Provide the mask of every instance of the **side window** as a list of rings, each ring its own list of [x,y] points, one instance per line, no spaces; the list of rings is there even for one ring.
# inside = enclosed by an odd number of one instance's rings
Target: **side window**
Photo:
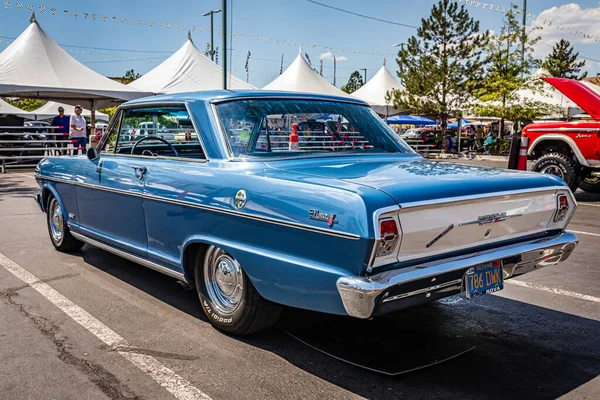
[[[140,156],[158,157],[162,156],[201,159],[205,158],[198,134],[195,130],[188,112],[185,106],[157,106],[125,109],[120,127],[120,132],[116,146],[116,154],[130,154]]]
[[[122,115],[122,111],[118,111],[118,112],[113,118],[107,130],[104,134],[106,139],[105,139],[103,147],[99,149],[100,154],[114,153],[117,140],[118,132],[119,121]]]

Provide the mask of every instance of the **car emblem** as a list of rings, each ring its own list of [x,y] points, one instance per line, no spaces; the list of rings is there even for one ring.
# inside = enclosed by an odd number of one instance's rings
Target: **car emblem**
[[[442,238],[454,228],[454,224],[451,224],[447,227],[429,242],[426,244],[426,248],[428,248],[430,247]]]
[[[477,220],[461,223],[459,226],[471,225],[476,224],[482,225],[491,224],[508,220],[508,219],[522,216],[522,214],[517,214],[509,215],[505,212],[497,213],[480,216],[477,217]]]
[[[234,204],[237,210],[241,210],[246,205],[247,197],[245,190],[241,189],[239,189],[234,198]]]
[[[327,222],[330,227],[331,227],[339,222],[336,219],[336,214],[328,214],[322,213],[318,210],[316,209],[312,209],[310,210],[309,211],[309,218],[314,220]]]

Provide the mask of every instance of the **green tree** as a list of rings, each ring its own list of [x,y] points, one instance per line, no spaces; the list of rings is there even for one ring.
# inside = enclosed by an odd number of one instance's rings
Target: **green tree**
[[[117,106],[114,106],[110,107],[98,110],[101,111],[99,112],[106,114],[111,118],[113,118],[112,117],[116,111],[117,110]]]
[[[499,34],[492,35],[486,49],[487,59],[485,75],[473,94],[482,102],[471,110],[476,114],[501,118],[500,123],[500,132],[504,132],[504,123],[507,118],[513,121],[529,119],[539,115],[544,108],[542,104],[519,98],[519,90],[541,91],[542,80],[531,76],[531,72],[540,65],[539,61],[533,57],[533,47],[540,39],[535,29],[524,34],[517,17],[517,9],[514,4],[506,14]],[[523,44],[525,49],[524,59],[522,51]]]
[[[141,77],[141,74],[137,73],[132,69],[127,71],[126,71],[125,75],[121,78],[121,82],[124,84],[127,84],[132,82]]]
[[[392,102],[397,108],[410,110],[415,113],[438,116],[442,125],[442,135],[446,130],[448,117],[463,107],[469,102],[474,85],[479,79],[483,65],[481,49],[487,44],[489,32],[479,33],[480,28],[479,23],[472,18],[465,7],[452,0],[440,0],[432,9],[429,18],[421,20],[421,25],[417,30],[417,35],[411,37],[398,53],[397,61],[399,69],[397,74],[401,79],[405,89],[388,93],[386,100]]]
[[[559,42],[555,43],[551,54],[543,61],[542,66],[545,69],[554,77],[567,78],[581,80],[587,76],[587,71],[580,75],[580,71],[585,66],[586,62],[585,60],[577,61],[580,52],[575,52],[573,47],[570,42],[562,38]]]
[[[45,104],[46,102],[45,100],[29,98],[4,98],[5,101],[12,105],[21,109],[25,111],[32,111],[37,109]]]
[[[362,76],[359,71],[353,71],[348,80],[347,84],[341,87],[341,90],[347,93],[352,93],[354,92],[364,85],[363,77]]]

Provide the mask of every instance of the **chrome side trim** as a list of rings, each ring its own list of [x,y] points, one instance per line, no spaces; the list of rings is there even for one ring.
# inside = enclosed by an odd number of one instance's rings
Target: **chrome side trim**
[[[550,265],[554,265],[568,258],[578,243],[577,237],[569,232],[564,232],[554,237],[528,241],[494,249],[446,259],[441,261],[426,263],[415,266],[386,271],[370,277],[350,276],[340,277],[337,281],[336,285],[345,309],[349,316],[366,319],[372,317],[388,295],[395,300],[409,299],[407,303],[414,304],[460,292],[461,288],[453,291],[447,289],[463,277],[466,270],[473,266],[496,260],[502,260],[504,279],[524,274]],[[422,298],[413,298],[422,294]],[[402,306],[402,300],[398,306]]]
[[[336,231],[295,222],[284,221],[269,217],[259,216],[252,215],[238,211],[222,209],[217,207],[198,204],[180,200],[176,200],[163,197],[139,193],[135,193],[120,189],[108,188],[93,184],[78,182],[51,177],[43,176],[39,178],[64,183],[106,191],[132,196],[141,197],[145,199],[158,201],[175,204],[188,207],[201,209],[209,211],[232,215],[258,221],[305,230],[328,235],[347,239],[358,240],[361,238],[359,235],[346,232]]]
[[[500,192],[484,193],[475,195],[451,197],[447,198],[413,202],[407,203],[403,203],[399,206],[403,209],[418,207],[437,206],[441,204],[449,203],[453,202],[476,201],[484,198],[489,199],[487,198],[502,197],[512,195],[528,193],[549,191],[564,190],[567,186],[550,186],[552,187],[533,188]]]
[[[584,166],[589,166],[587,161],[581,152],[579,148],[575,142],[571,137],[565,135],[557,134],[546,134],[540,136],[536,139],[530,145],[527,154],[530,155],[532,154],[537,144],[543,141],[548,140],[560,140],[566,142],[570,147],[580,164]]]
[[[588,128],[566,127],[560,127],[558,128],[535,128],[527,129],[527,131],[532,132],[543,132],[547,131],[560,132],[579,132],[594,133],[598,131],[598,129],[596,128]]]
[[[141,265],[182,281],[187,282],[184,274],[172,270],[168,268],[132,254],[113,247],[90,238],[84,235],[71,231],[72,236],[76,239],[85,242],[102,249]]]
[[[356,98],[334,97],[336,98],[324,98],[310,95],[310,93],[301,93],[303,92],[296,93],[297,97],[292,97],[277,95],[270,95],[266,91],[264,96],[241,96],[211,99],[209,104],[216,104],[236,101],[241,100],[311,100],[333,102],[340,102],[369,107],[368,103],[365,102]]]

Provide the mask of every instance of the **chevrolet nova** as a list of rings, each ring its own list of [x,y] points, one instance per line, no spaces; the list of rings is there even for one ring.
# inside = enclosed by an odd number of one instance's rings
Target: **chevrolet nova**
[[[215,328],[240,336],[265,329],[276,321],[283,305],[365,319],[460,293],[471,299],[503,289],[504,280],[565,260],[577,245],[577,238],[565,229],[577,205],[564,181],[555,176],[427,161],[413,151],[362,101],[327,96],[258,91],[240,92],[220,91],[152,97],[121,105],[96,148],[90,149],[87,156],[44,158],[34,173],[42,191],[35,198],[47,216],[50,240],[57,250],[71,252],[89,243],[196,287],[202,308]],[[142,125],[161,129],[134,130]]]

